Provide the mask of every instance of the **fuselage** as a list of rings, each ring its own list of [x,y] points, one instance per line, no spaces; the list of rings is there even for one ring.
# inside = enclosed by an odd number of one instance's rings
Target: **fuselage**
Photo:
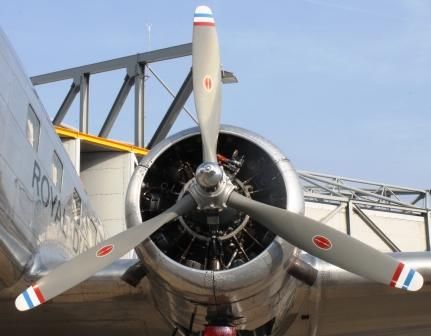
[[[4,33],[0,31],[0,208],[0,279],[3,286],[13,285],[20,277],[25,270],[31,268],[36,261],[44,263],[58,263],[78,254],[103,239],[103,230],[100,221],[92,210],[78,174],[54,129],[51,121]]]

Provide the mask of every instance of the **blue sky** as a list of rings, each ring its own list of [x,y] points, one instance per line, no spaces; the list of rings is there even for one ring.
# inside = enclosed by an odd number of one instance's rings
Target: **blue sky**
[[[237,75],[241,83],[224,87],[222,122],[251,129],[268,138],[284,151],[297,168],[331,174],[428,189],[431,185],[431,137],[429,133],[431,122],[431,2],[415,0],[354,0],[225,1],[76,1],[69,3],[48,0],[34,1],[15,0],[1,5],[0,24],[15,47],[29,75],[35,75],[159,48],[191,42],[193,10],[199,4],[211,5],[218,27],[223,67]],[[90,131],[97,134],[121,84],[124,71],[91,77]],[[146,118],[146,140],[150,138],[172,100],[152,76],[147,81]],[[191,65],[191,58],[152,65],[154,69],[173,90],[177,91]],[[68,81],[36,88],[51,116],[55,114],[70,85]],[[133,139],[133,95],[131,95],[121,113],[119,121],[112,132],[112,137],[128,141]],[[184,112],[173,129],[178,130],[195,125]],[[73,126],[78,124],[78,107],[75,103],[66,121]],[[151,45],[148,40],[146,24],[151,24]],[[194,111],[192,98],[186,105]]]

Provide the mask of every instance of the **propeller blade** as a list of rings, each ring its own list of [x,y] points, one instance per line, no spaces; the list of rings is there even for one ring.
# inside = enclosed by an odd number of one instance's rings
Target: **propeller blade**
[[[228,206],[244,212],[276,234],[295,246],[319,258],[339,267],[368,279],[384,284],[410,291],[419,290],[423,284],[423,278],[421,274],[389,256],[349,236],[326,225],[304,216],[258,202],[237,193],[233,192],[227,202]]]
[[[192,51],[193,85],[195,104],[201,132],[203,151],[203,161],[217,163],[216,151],[217,149],[217,142],[220,125],[221,93],[221,79],[220,56],[217,34],[215,26],[215,22],[210,8],[206,6],[200,6],[195,9],[194,20]]]
[[[15,305],[18,310],[23,311],[31,309],[53,298],[85,280],[124,255],[147,238],[155,231],[164,224],[193,209],[197,205],[190,195],[186,195],[174,205],[159,215],[143,223],[118,234],[98,244],[92,248],[56,268],[27,289],[16,298]]]

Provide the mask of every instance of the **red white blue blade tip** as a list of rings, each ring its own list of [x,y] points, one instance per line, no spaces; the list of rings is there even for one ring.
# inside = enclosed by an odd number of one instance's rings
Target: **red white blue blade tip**
[[[406,266],[402,263],[400,263],[395,271],[391,281],[390,286],[393,287],[407,290],[408,291],[416,291],[422,288],[424,281],[422,275],[418,272]]]
[[[210,8],[206,6],[200,6],[196,8],[194,16],[194,25],[197,26],[213,26],[215,25],[215,21],[212,12]]]
[[[15,303],[17,310],[22,311],[26,311],[31,309],[45,302],[45,299],[42,294],[39,288],[35,285],[29,287],[16,298]]]

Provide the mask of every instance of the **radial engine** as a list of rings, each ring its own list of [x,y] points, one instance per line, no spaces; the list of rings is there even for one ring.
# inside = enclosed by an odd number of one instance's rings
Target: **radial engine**
[[[176,326],[192,327],[193,331],[201,331],[208,324],[234,325],[239,330],[253,330],[271,323],[276,316],[286,311],[291,304],[297,281],[290,275],[298,272],[293,269],[297,262],[298,250],[244,213],[225,207],[222,211],[216,209],[196,210],[165,225],[135,249],[147,271],[154,303],[161,313]],[[237,191],[249,198],[297,213],[304,213],[303,193],[296,173],[289,160],[272,144],[265,139],[247,130],[236,127],[223,126],[219,135],[217,155],[218,162],[233,183]],[[202,160],[202,147],[199,129],[195,128],[179,133],[161,142],[140,162],[130,183],[126,204],[126,214],[139,212],[139,217],[144,221],[154,217],[168,208],[187,193],[198,166]],[[129,219],[137,216],[128,216],[128,228],[139,224]]]

